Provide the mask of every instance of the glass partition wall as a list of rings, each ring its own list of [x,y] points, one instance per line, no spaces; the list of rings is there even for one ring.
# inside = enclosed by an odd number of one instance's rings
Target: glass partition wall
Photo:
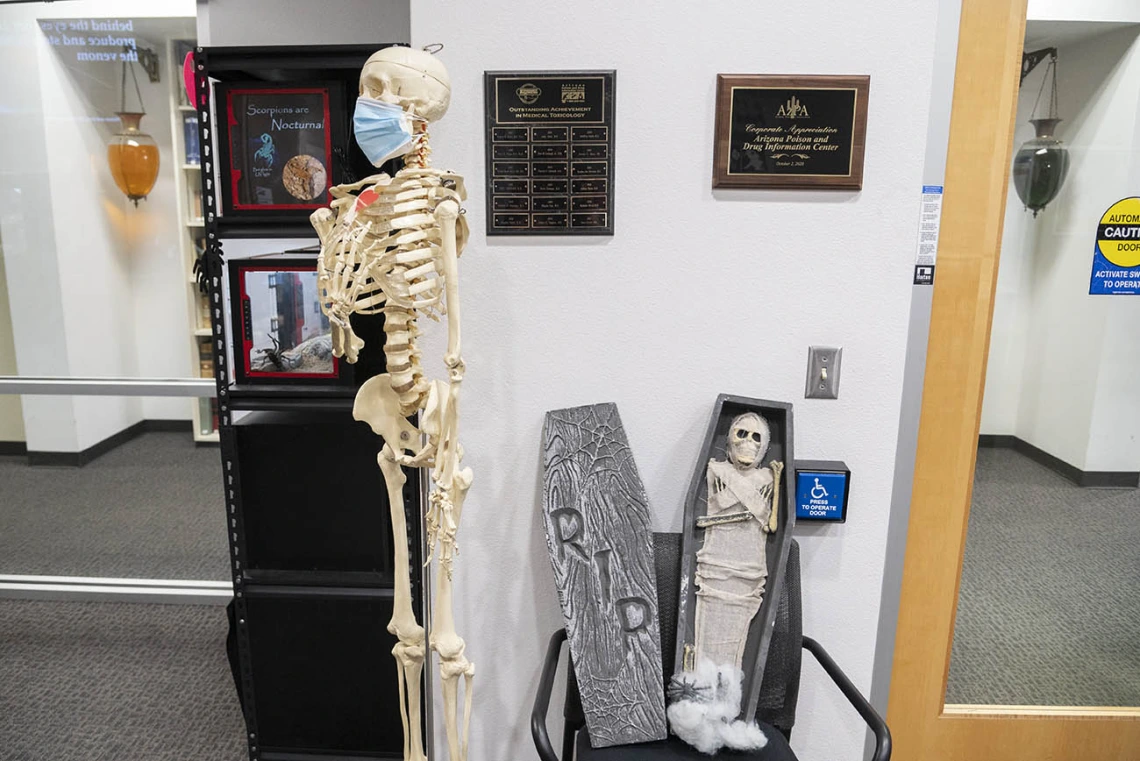
[[[243,718],[226,651],[232,590],[207,303],[196,282],[194,264],[204,248],[197,118],[186,94],[181,63],[197,42],[194,0],[70,0],[0,4],[0,307],[0,691],[0,756],[7,758],[175,758],[187,761],[234,761],[248,756]]]
[[[0,157],[0,492],[0,597],[111,599],[225,602],[231,593],[220,460],[218,456],[211,343],[206,298],[196,284],[195,262],[204,249],[196,116],[184,86],[183,59],[195,47],[195,2],[142,3],[131,0],[74,1],[0,6],[2,95]]]

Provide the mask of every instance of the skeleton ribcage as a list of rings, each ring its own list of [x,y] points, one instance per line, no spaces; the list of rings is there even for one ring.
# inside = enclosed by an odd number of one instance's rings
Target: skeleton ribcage
[[[402,411],[409,415],[421,406],[430,386],[424,378],[415,339],[419,334],[417,319],[422,314],[437,321],[445,312],[443,274],[440,270],[440,227],[434,212],[437,204],[446,199],[463,201],[462,183],[456,176],[430,168],[401,170],[393,179],[382,175],[378,182],[356,196],[334,187],[336,220],[332,235],[326,238],[318,266],[323,311],[336,323],[347,330],[348,314],[384,314],[386,339],[384,350],[393,390],[399,395]]]

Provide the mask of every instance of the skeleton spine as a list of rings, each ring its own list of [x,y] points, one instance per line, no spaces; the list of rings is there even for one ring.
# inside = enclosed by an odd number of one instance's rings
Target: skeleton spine
[[[430,387],[423,375],[420,360],[420,352],[414,340],[420,334],[416,324],[417,312],[415,308],[389,304],[382,309],[385,317],[384,329],[386,336],[384,348],[387,370],[391,377],[392,388],[398,394],[403,416],[409,416],[419,409]]]

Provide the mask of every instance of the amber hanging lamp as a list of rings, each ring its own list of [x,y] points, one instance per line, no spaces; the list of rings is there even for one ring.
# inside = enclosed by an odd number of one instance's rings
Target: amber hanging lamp
[[[1062,120],[1057,116],[1056,48],[1050,48],[1026,54],[1023,60],[1022,79],[1047,55],[1050,59],[1029,121],[1035,128],[1036,136],[1022,145],[1015,155],[1012,172],[1015,189],[1026,208],[1032,210],[1034,216],[1056,197],[1067,175],[1070,159],[1067,149],[1054,135],[1057,124]],[[1048,116],[1037,118],[1037,108],[1047,83],[1051,85]]]
[[[140,123],[145,111],[135,71],[128,60],[124,60],[122,65],[121,98],[121,108],[117,115],[121,123],[120,129],[110,140],[107,153],[110,170],[117,186],[137,207],[139,200],[145,199],[154,186],[159,170],[159,149],[153,138],[140,130]],[[139,104],[139,111],[126,111],[126,78],[129,67]],[[131,52],[129,46],[126,51]]]

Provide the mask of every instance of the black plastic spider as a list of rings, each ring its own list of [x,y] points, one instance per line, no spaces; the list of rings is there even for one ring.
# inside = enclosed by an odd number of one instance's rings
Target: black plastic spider
[[[684,701],[701,702],[710,702],[712,686],[698,684],[694,681],[681,675],[674,675],[670,680],[667,692],[670,702]]]

